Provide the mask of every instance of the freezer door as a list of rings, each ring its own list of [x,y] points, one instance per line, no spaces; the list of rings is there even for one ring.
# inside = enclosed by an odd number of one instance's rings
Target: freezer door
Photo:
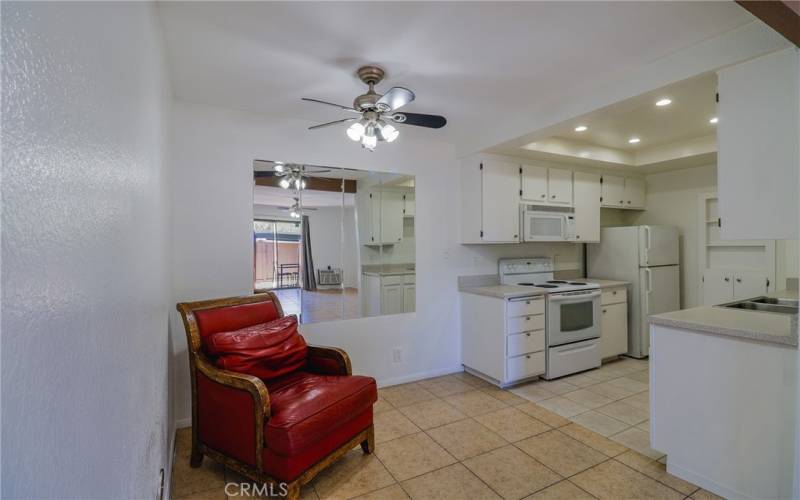
[[[649,326],[648,319],[650,315],[680,310],[680,266],[675,266],[648,267],[640,269],[641,310],[639,332],[636,339],[631,339],[633,342],[632,351],[638,351],[639,357],[648,355],[649,349]]]
[[[654,225],[650,226],[639,226],[639,267],[647,267],[679,264],[679,237],[677,227],[673,226],[659,225]]]

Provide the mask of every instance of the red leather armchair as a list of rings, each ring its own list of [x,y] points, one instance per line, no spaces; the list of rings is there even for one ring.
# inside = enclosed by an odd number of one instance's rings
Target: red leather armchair
[[[287,483],[287,498],[299,498],[300,487],[335,460],[360,443],[365,454],[374,451],[374,435],[372,407],[378,396],[374,378],[352,375],[350,360],[342,349],[309,345],[305,367],[267,381],[248,375],[217,368],[204,349],[204,339],[213,333],[237,330],[276,319],[284,316],[279,300],[272,292],[255,295],[177,304],[187,333],[192,391],[192,450],[190,464],[199,468],[205,454],[254,481],[276,484]]]

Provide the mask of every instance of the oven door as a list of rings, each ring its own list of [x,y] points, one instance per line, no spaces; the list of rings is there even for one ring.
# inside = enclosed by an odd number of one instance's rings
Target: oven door
[[[587,290],[583,291],[557,293],[548,295],[547,336],[549,347],[600,337],[600,290]]]
[[[543,212],[523,212],[523,237],[524,241],[562,241],[567,238],[566,231],[566,215],[560,214]]]

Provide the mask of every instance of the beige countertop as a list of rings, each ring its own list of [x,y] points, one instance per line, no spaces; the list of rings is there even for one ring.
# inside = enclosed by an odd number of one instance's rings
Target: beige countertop
[[[362,274],[377,276],[404,275],[409,274],[415,274],[415,264],[411,263],[406,264],[380,264],[362,265]]]
[[[591,278],[585,278],[585,281],[592,283],[598,284],[602,288],[609,288],[629,285],[631,283],[624,281],[620,281],[599,279]]]
[[[504,299],[524,296],[545,295],[552,292],[552,290],[538,289],[526,286],[508,285],[502,285],[498,284],[496,278],[493,284],[488,278],[489,283],[485,284],[477,284],[472,286],[460,284],[459,291],[461,292],[500,298]],[[627,285],[630,283],[622,281],[602,280],[587,278],[575,278],[571,281],[584,281],[598,284],[601,288],[607,288]]]
[[[726,308],[715,306],[705,306],[649,316],[649,322],[653,324],[717,335],[742,338],[754,341],[797,347],[798,343],[796,316],[764,312]],[[798,298],[798,291],[782,291],[768,295],[773,297],[794,299]]]

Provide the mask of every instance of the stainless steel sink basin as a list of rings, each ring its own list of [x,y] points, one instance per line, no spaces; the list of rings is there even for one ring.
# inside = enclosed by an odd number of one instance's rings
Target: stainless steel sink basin
[[[718,307],[748,310],[772,313],[798,315],[798,301],[789,299],[779,299],[762,296],[744,300],[723,304]]]

